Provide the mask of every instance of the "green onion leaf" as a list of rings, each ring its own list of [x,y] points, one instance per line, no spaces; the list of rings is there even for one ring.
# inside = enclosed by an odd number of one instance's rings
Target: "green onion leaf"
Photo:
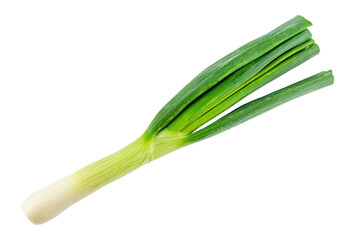
[[[165,127],[190,103],[199,96],[223,79],[230,74],[279,45],[281,43],[297,34],[313,24],[301,16],[297,16],[267,34],[248,43],[221,59],[210,66],[197,76],[189,83],[163,107],[152,121],[145,134],[148,138],[152,138],[157,133]]]
[[[227,130],[267,111],[291,100],[322,88],[333,84],[334,78],[331,70],[321,72],[308,78],[274,92],[245,104],[206,127],[192,134],[187,137],[187,143],[193,143],[208,138]]]

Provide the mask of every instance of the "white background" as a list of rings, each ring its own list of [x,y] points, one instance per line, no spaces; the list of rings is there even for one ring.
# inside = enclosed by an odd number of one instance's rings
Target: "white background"
[[[269,239],[356,239],[356,186],[355,121],[355,29],[356,17],[352,1],[157,1],[0,1],[0,188],[0,239]],[[220,135],[172,153],[141,168],[91,195],[46,224],[35,226],[22,213],[21,204],[32,192],[82,167],[123,147],[141,134],[158,111],[166,102],[205,67],[247,42],[268,32],[298,14],[302,15],[314,23],[310,29],[321,50],[321,54],[276,80],[243,101],[247,101],[322,71],[332,69],[335,76],[334,85],[285,104]]]

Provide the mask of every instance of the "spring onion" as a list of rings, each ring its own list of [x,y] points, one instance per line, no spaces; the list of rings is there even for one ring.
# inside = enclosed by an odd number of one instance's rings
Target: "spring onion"
[[[76,202],[94,192],[105,185],[123,176],[145,164],[180,148],[213,136],[258,115],[295,98],[332,84],[334,79],[331,71],[325,71],[250,102],[239,107],[207,126],[202,126],[217,116],[224,112],[245,97],[280,76],[311,58],[319,53],[319,48],[314,41],[311,34],[307,28],[312,24],[301,16],[297,16],[265,35],[246,44],[208,67],[189,83],[162,108],[145,131],[138,139],[119,151],[91,164],[68,176],[32,194],[23,204],[23,209],[28,218],[35,224],[41,224],[51,219]]]

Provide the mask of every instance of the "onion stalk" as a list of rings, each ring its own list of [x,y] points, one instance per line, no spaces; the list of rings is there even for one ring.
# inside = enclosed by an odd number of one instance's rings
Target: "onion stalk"
[[[28,218],[35,224],[41,224],[51,219],[76,202],[109,183],[125,175],[143,165],[180,148],[213,136],[271,109],[295,98],[332,84],[334,79],[331,71],[322,72],[320,73],[250,102],[239,107],[207,126],[202,126],[231,107],[245,97],[280,76],[311,58],[319,53],[319,48],[315,43],[307,27],[311,26],[311,23],[301,16],[297,16],[263,36],[248,43],[211,65],[189,83],[162,108],[145,131],[138,139],[119,151],[91,164],[68,176],[32,194],[23,204],[23,209]]]

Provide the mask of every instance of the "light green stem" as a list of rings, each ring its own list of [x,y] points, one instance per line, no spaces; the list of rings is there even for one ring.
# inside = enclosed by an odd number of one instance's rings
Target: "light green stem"
[[[183,146],[185,135],[182,134],[172,133],[163,130],[156,136],[152,139],[147,140],[144,136],[142,136],[124,148],[115,153],[112,154],[83,168],[73,174],[74,182],[74,187],[85,194],[89,194],[97,190],[107,184],[118,179],[145,164],[151,161],[169,153]]]

